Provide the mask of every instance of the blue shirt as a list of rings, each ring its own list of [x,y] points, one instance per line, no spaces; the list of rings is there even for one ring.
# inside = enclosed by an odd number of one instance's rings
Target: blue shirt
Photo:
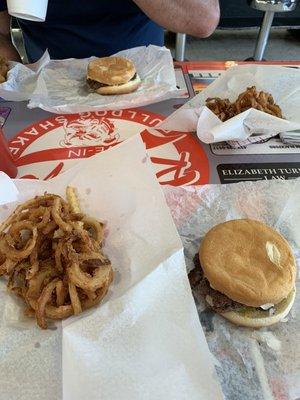
[[[159,46],[163,46],[163,29],[146,16],[132,0],[49,0],[47,14],[45,22],[36,22],[18,19],[19,24],[22,30],[29,62],[33,62],[40,58],[47,48],[52,59],[75,58],[83,58],[91,56],[107,56],[121,50],[143,45],[155,44]],[[6,0],[0,0],[0,12],[6,9]]]

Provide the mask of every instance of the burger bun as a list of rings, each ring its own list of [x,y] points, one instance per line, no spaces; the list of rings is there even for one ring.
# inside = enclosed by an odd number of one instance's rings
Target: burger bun
[[[126,83],[119,85],[109,86],[105,86],[98,88],[95,92],[102,95],[112,95],[127,94],[132,92],[136,90],[139,86],[141,82],[140,78],[137,74],[135,78]]]
[[[98,82],[104,84],[112,86],[115,85],[120,85],[126,83],[133,78],[136,72],[135,66],[131,60],[121,57],[115,57],[110,57],[96,58],[89,62],[87,72],[87,78]]]
[[[236,302],[252,307],[259,307],[264,304],[277,304],[286,299],[295,286],[296,272],[296,264],[292,249],[287,241],[279,232],[259,221],[247,219],[241,219],[230,221],[217,225],[206,234],[201,244],[199,254],[200,262],[205,276],[213,288]]]
[[[275,306],[275,310],[274,314],[270,314],[266,311],[248,308],[246,310],[225,312],[219,314],[236,325],[253,328],[260,328],[270,326],[279,322],[283,320],[287,316],[291,309],[295,300],[296,291],[294,288],[291,292],[287,298],[280,303]]]

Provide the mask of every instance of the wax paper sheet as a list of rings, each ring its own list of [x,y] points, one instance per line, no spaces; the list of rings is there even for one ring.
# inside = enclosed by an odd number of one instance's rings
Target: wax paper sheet
[[[298,145],[300,142],[300,128],[299,130],[286,132],[281,133],[280,136],[281,140],[285,143],[290,144],[294,144]]]
[[[106,223],[106,237],[104,250],[111,260],[114,271],[114,281],[102,305],[70,319],[50,325],[51,329],[44,331],[38,328],[34,321],[23,316],[24,305],[16,297],[8,294],[1,278],[0,287],[0,400],[79,400],[83,399],[96,400],[160,399],[181,400],[220,400],[222,396],[215,374],[213,363],[197,313],[187,277],[182,245],[140,136],[136,136],[111,149],[79,163],[73,168],[49,181],[14,180],[19,192],[17,203],[46,191],[63,195],[67,185],[76,186],[82,210]],[[16,202],[0,205],[0,221],[14,209]]]
[[[217,370],[226,400],[296,400],[300,397],[300,285],[298,270],[296,301],[289,316],[282,322],[272,327],[256,330],[236,326],[228,322],[209,308],[201,297],[196,300],[200,319],[205,331],[209,346],[218,363]],[[188,271],[194,268],[193,258],[198,250],[200,241],[208,230],[219,223],[238,218],[253,218],[264,222],[275,228],[288,239],[293,249],[299,269],[300,254],[300,179],[287,181],[250,182],[226,185],[208,185],[198,188],[188,187],[182,188],[164,187],[164,193],[183,243]]]
[[[8,101],[19,101],[28,100],[35,89],[38,76],[41,70],[50,60],[49,54],[47,50],[39,61],[33,64],[23,65],[22,63],[14,62],[9,62],[9,69],[6,82],[0,84],[0,97]]]
[[[39,75],[36,86],[29,103],[29,108],[39,107],[45,110],[55,113],[73,113],[89,111],[112,110],[136,107],[153,103],[173,97],[180,92],[176,88],[176,82],[172,58],[170,51],[165,48],[151,45],[147,47],[139,47],[119,52],[116,55],[127,57],[134,62],[137,72],[140,75],[142,82],[140,86],[135,92],[128,94],[113,96],[114,95],[105,96],[90,92],[86,83],[86,70],[90,59],[71,59],[55,61],[55,60],[50,61],[43,69]]]
[[[199,139],[205,143],[228,141],[233,148],[264,141],[280,133],[300,129],[300,115],[298,111],[300,102],[300,71],[279,66],[257,65],[238,65],[230,68],[210,85],[172,114],[157,127],[167,130],[176,130],[186,132],[196,131]],[[239,94],[251,86],[255,86],[258,91],[262,90],[272,94],[275,101],[281,108],[284,119],[277,118],[261,111],[250,109],[228,120],[223,122],[210,110],[205,105],[206,99],[212,97],[227,98],[231,101],[236,100]]]
[[[19,193],[16,187],[13,183],[11,179],[3,172],[0,171],[0,205],[16,201],[18,197]]]

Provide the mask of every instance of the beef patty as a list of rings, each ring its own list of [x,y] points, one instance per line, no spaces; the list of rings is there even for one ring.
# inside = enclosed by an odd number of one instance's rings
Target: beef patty
[[[112,86],[113,85],[104,84],[97,81],[93,80],[89,78],[88,77],[87,82],[88,86],[93,90],[96,90],[102,87]],[[137,75],[136,73],[130,80],[131,81],[136,79]],[[120,85],[116,85],[114,86],[118,86]]]
[[[205,299],[210,306],[216,311],[221,312],[236,311],[246,307],[244,305],[233,300],[228,297],[220,292],[214,289],[210,286],[209,282],[205,276],[199,260],[198,252],[194,257],[194,263],[195,267],[189,274],[189,280],[195,297],[201,299]]]

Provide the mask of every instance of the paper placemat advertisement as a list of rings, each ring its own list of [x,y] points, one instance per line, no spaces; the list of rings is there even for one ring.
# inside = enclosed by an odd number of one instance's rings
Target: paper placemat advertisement
[[[60,322],[47,319],[48,330],[39,329],[34,319],[24,316],[25,303],[13,293],[8,293],[5,278],[0,281],[1,365],[0,376],[2,398],[12,398],[16,400],[59,399],[99,399],[99,389],[102,399],[123,399],[160,398],[185,399],[221,399],[222,395],[216,379],[213,363],[199,320],[187,277],[182,245],[143,144],[139,136],[135,136],[122,144],[82,162],[58,177],[47,182],[43,181],[22,179],[13,181],[16,187],[11,196],[4,199],[13,201],[17,195],[17,201],[0,205],[0,221],[8,217],[16,206],[38,195],[48,195],[44,208],[51,199],[51,192],[65,198],[66,186],[75,187],[82,212],[105,223],[103,250],[112,263],[114,278],[102,303],[76,316],[72,316]],[[69,207],[63,203],[58,208],[54,197],[52,216],[62,229],[68,229],[61,219],[56,218]],[[46,308],[46,316],[54,312],[55,307],[46,304],[39,298],[36,310],[37,322]],[[69,215],[69,221],[77,232],[82,232],[82,226],[74,213]],[[31,207],[20,220],[20,228],[36,230],[25,218]],[[40,221],[44,234],[51,229],[45,219]],[[59,244],[62,233],[59,229],[55,235]],[[77,271],[74,275],[69,275],[70,282],[81,274]],[[70,238],[71,242],[66,243],[66,251],[74,239]],[[83,224],[94,224],[83,219]],[[87,272],[84,280],[90,279]],[[77,295],[84,294],[77,290]],[[41,296],[48,294],[43,291]]]
[[[196,132],[200,140],[208,144],[225,141],[229,142],[232,147],[237,147],[248,144],[262,142],[283,132],[295,131],[300,128],[300,119],[298,111],[300,99],[300,71],[279,66],[257,65],[241,65],[230,68],[210,85],[163,121],[158,127],[167,130],[175,129],[185,132],[191,131]]]

